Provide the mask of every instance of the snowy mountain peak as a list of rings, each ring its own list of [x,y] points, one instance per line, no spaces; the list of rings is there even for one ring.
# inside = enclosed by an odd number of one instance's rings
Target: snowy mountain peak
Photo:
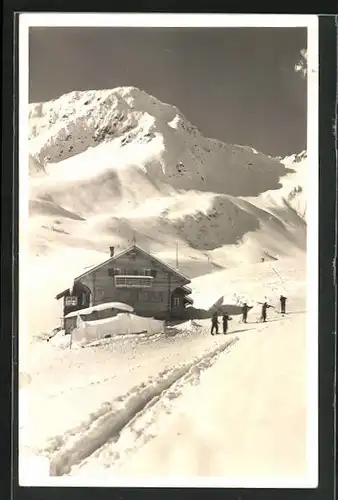
[[[193,129],[177,108],[163,103],[136,87],[119,87],[114,89],[71,92],[51,101],[43,103],[31,104],[29,108],[29,134],[31,154],[42,164],[49,162],[57,162],[83,152],[103,142],[120,139],[119,144],[123,145],[135,139],[141,142],[148,142],[154,138],[157,131],[170,122],[179,124],[188,129]]]
[[[79,179],[86,171],[90,177],[109,171],[114,176],[120,176],[122,171],[128,170],[134,179],[142,173],[151,179],[152,187],[163,192],[163,188],[186,189],[222,193],[235,196],[254,196],[269,189],[274,189],[278,186],[279,178],[287,173],[287,169],[277,160],[246,146],[230,145],[217,140],[203,137],[199,130],[191,124],[175,106],[163,103],[136,87],[119,87],[114,89],[71,92],[53,101],[31,105],[29,110],[30,136],[30,154],[50,175],[54,163],[56,168],[55,174]]]

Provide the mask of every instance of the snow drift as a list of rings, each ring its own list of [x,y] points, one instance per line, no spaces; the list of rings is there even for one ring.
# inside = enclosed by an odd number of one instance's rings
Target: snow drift
[[[162,321],[158,321],[151,318],[142,318],[129,313],[121,313],[111,318],[89,321],[83,320],[79,314],[77,318],[77,326],[72,332],[72,346],[80,345],[81,347],[94,341],[119,335],[125,335],[145,333],[148,335],[153,335],[164,331],[164,325]]]
[[[94,313],[104,311],[102,312],[113,313],[110,315],[113,315],[119,311],[120,312],[122,311],[131,313],[133,310],[132,306],[126,304],[121,302],[107,302],[99,304],[68,313],[64,318],[68,318],[80,315],[83,316],[90,316]]]

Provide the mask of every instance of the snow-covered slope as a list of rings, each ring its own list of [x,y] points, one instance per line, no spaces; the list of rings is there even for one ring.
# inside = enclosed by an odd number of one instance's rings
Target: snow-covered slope
[[[264,191],[278,187],[279,177],[287,173],[285,167],[276,160],[261,154],[251,148],[231,145],[203,137],[174,106],[164,104],[136,88],[123,87],[112,90],[85,92],[71,92],[52,102],[30,105],[30,153],[41,163],[57,163],[57,168],[49,168],[49,174],[61,181],[83,181],[97,179],[98,184],[109,179],[116,189],[115,196],[120,193],[119,186],[126,188],[131,174],[133,181],[129,194],[136,201],[144,199],[148,193],[139,192],[138,183],[145,178],[150,181],[149,192],[163,188],[164,183],[179,189],[194,189],[237,196],[256,195]]]
[[[29,110],[30,198],[29,232],[31,260],[30,273],[39,273],[39,279],[35,281],[36,292],[47,287],[51,293],[44,296],[45,307],[56,319],[56,304],[52,303],[54,294],[85,267],[93,265],[107,258],[109,245],[115,245],[117,251],[126,248],[135,236],[138,243],[171,264],[175,264],[176,244],[179,249],[179,264],[182,271],[193,277],[224,268],[279,258],[302,255],[306,248],[306,228],[304,204],[306,157],[290,157],[282,161],[272,158],[246,146],[231,145],[204,137],[182,114],[176,107],[163,103],[135,87],[120,87],[112,90],[73,92],[47,103],[31,104]],[[36,305],[31,304],[32,328],[38,328]],[[43,273],[39,272],[44,266],[57,272]]]
[[[199,296],[208,301],[233,291],[252,300],[262,301],[267,294],[274,305],[282,287],[278,275],[282,276],[285,291],[288,295],[287,315],[283,318],[276,309],[269,310],[267,324],[255,323],[261,311],[253,309],[249,314],[248,324],[243,325],[235,315],[231,321],[228,335],[210,336],[209,320],[183,324],[175,336],[164,334],[143,337],[137,334],[133,338],[118,336],[101,346],[63,350],[46,342],[39,342],[31,346],[26,365],[21,365],[22,379],[20,407],[21,455],[23,468],[29,474],[27,458],[38,454],[48,458],[54,478],[59,486],[72,479],[79,485],[100,484],[118,485],[128,480],[130,485],[156,478],[159,484],[170,485],[174,477],[181,484],[187,484],[189,478],[197,481],[215,476],[221,481],[228,481],[236,475],[235,486],[243,486],[254,480],[262,486],[268,481],[298,480],[309,471],[306,452],[307,403],[306,380],[307,369],[305,324],[306,296],[306,267],[299,259],[276,261],[274,271],[268,263],[252,265],[234,270],[221,271],[218,275],[201,277],[194,283]],[[36,478],[28,476],[26,485],[35,481],[52,485],[51,479],[42,473]],[[25,418],[25,397],[29,406],[29,418]]]
[[[294,173],[287,176],[284,181],[283,185],[287,195],[287,200],[299,215],[306,220],[307,206],[307,155],[306,151],[302,151],[301,153],[284,158],[282,161],[288,168],[294,169]]]

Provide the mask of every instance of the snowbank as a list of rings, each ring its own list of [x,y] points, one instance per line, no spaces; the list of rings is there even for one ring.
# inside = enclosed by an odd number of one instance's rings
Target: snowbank
[[[56,334],[46,340],[52,345],[62,349],[63,348],[67,348],[70,346],[70,342],[71,340],[70,335],[66,335],[64,330],[60,330],[60,331],[56,333]]]
[[[151,318],[145,318],[127,313],[121,313],[114,317],[91,321],[82,320],[81,316],[78,314],[77,323],[77,327],[73,330],[71,335],[72,339],[72,346],[81,345],[85,345],[99,339],[120,335],[146,333],[149,335],[153,335],[157,333],[164,332],[164,323],[161,321],[155,320]]]

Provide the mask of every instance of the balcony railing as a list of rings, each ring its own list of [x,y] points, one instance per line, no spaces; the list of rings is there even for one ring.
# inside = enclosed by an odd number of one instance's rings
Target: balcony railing
[[[151,276],[126,275],[125,275],[117,275],[114,277],[115,281],[115,288],[147,288],[152,287],[153,277]]]

